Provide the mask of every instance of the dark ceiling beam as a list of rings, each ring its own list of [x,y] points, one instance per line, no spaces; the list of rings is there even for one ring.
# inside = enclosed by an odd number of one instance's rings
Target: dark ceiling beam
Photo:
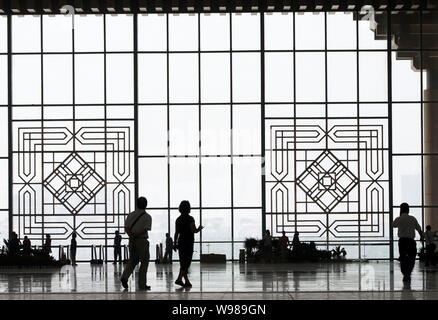
[[[389,9],[393,11],[414,10],[438,10],[438,0],[0,0],[0,14],[53,14],[60,13],[60,8],[64,5],[70,5],[74,7],[77,14],[126,13],[165,13],[226,12],[293,11],[299,12],[312,11],[358,11],[365,5],[372,5],[376,11]]]

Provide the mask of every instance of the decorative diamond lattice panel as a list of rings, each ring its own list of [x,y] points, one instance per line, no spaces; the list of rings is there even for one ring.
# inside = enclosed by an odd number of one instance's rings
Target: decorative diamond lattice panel
[[[326,212],[330,212],[357,184],[357,179],[348,168],[343,165],[330,151],[324,151],[297,179],[297,185],[301,187],[311,199],[315,202]]]
[[[294,118],[291,124],[280,118],[272,118],[266,119],[266,131],[270,139],[266,154],[268,155],[266,166],[267,227],[273,230],[274,235],[280,235],[283,230],[292,234],[299,230],[301,238],[326,243],[344,241],[374,241],[388,238],[389,188],[387,168],[388,162],[387,119],[371,119],[361,120],[358,126],[358,119],[331,119],[327,123],[323,121]]]
[[[92,126],[76,126],[74,135],[72,126],[61,127],[48,124],[42,129],[36,121],[33,125],[17,123],[14,165],[17,169],[14,179],[14,188],[17,195],[14,214],[14,224],[21,238],[26,235],[31,239],[38,240],[48,232],[57,243],[66,243],[74,230],[80,238],[82,244],[98,244],[117,230],[123,233],[125,215],[130,212],[134,198],[134,184],[133,121],[128,120],[117,125],[104,127]]]
[[[45,187],[55,196],[58,201],[62,204],[73,214],[77,214],[104,186],[104,181],[80,156],[76,153],[72,153],[54,170],[44,182]]]

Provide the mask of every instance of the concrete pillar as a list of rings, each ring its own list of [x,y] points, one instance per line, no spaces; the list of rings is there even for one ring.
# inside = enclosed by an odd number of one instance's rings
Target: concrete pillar
[[[436,156],[425,156],[424,161],[425,201],[425,206],[437,206],[437,208],[425,208],[425,225],[432,225],[432,230],[438,230],[438,69],[427,69],[427,89],[425,90],[424,117],[424,152],[428,154],[435,152]],[[434,102],[427,102],[429,101],[436,101]]]

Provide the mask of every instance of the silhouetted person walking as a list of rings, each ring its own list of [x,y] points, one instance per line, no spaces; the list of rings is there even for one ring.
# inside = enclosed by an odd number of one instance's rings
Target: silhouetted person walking
[[[180,271],[175,283],[176,284],[185,287],[193,287],[188,278],[188,270],[192,261],[194,242],[194,234],[199,232],[203,229],[203,225],[196,228],[194,218],[189,215],[191,208],[189,201],[185,200],[180,203],[179,208],[180,215],[175,222],[175,232],[174,239],[175,245],[174,249],[178,248],[180,264]],[[185,282],[181,281],[184,279]]]
[[[429,266],[431,262],[434,267],[436,265],[435,254],[435,252],[436,246],[434,242],[434,238],[436,234],[436,232],[432,232],[431,227],[429,224],[427,227],[426,225],[426,231],[424,234],[424,238],[426,246],[425,247],[426,255],[425,266]]]
[[[48,255],[52,252],[51,247],[51,239],[50,234],[46,234],[46,238],[44,243],[43,246],[43,252],[44,254]]]
[[[167,262],[168,263],[172,263],[173,253],[173,240],[169,233],[166,233],[166,240],[165,255],[163,260]]]
[[[117,264],[117,260],[119,260],[119,263],[122,263],[121,246],[122,237],[121,236],[118,230],[115,231],[114,244],[114,260],[113,264]]]
[[[415,260],[417,252],[416,244],[415,240],[415,229],[419,233],[421,238],[423,237],[423,233],[419,224],[416,218],[409,215],[409,205],[406,203],[402,203],[400,206],[400,216],[396,218],[393,222],[393,227],[398,228],[399,246],[400,261],[401,271],[403,275],[403,282],[411,282],[411,274],[415,264]]]
[[[75,232],[73,232],[70,246],[70,252],[71,262],[72,266],[76,266],[77,265],[76,262],[77,242],[76,239],[77,236]]]
[[[125,231],[129,237],[129,243],[130,257],[129,261],[125,267],[121,279],[122,284],[125,289],[129,288],[127,281],[132,273],[136,265],[140,262],[138,286],[140,290],[149,290],[152,288],[147,285],[147,271],[150,257],[149,248],[148,233],[151,229],[152,222],[152,218],[145,210],[147,206],[147,199],[141,196],[137,201],[137,209],[129,214],[125,222]]]

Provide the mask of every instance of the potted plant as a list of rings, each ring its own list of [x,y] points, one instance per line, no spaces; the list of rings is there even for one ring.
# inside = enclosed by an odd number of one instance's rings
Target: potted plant
[[[256,249],[257,245],[257,240],[254,238],[246,238],[244,243],[246,254],[246,258],[247,262],[254,262],[255,259],[254,254],[254,250]]]

